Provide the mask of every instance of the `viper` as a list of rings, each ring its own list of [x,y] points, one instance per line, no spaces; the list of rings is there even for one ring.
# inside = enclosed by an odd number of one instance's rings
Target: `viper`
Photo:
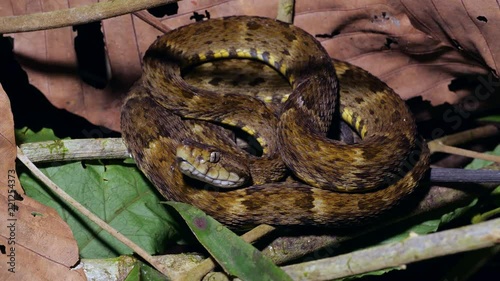
[[[209,20],[180,27],[158,38],[145,53],[142,77],[131,87],[125,99],[121,114],[122,136],[137,165],[166,199],[190,203],[227,225],[236,228],[259,224],[282,225],[309,225],[333,227],[356,225],[369,222],[400,202],[417,188],[429,167],[429,151],[423,139],[418,136],[414,118],[404,102],[391,88],[368,72],[347,63],[332,60],[326,51],[313,36],[293,25],[266,18],[245,16],[235,16]],[[199,87],[187,82],[183,77],[195,67],[214,60],[243,59],[260,61],[274,69],[290,83],[290,94],[282,97],[281,104],[273,109],[265,103],[269,98],[230,92],[217,92]],[[327,137],[333,118],[338,115],[362,137],[358,143],[349,144]],[[241,130],[252,136],[262,148],[262,155],[251,155],[237,147],[227,128]],[[291,180],[283,180],[291,170]]]

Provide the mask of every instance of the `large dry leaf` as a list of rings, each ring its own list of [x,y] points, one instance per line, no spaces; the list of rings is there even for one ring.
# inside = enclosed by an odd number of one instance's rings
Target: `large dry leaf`
[[[19,183],[15,167],[16,147],[14,138],[13,119],[10,110],[10,104],[5,93],[0,87],[0,112],[2,112],[2,121],[0,125],[0,154],[2,161],[0,161],[0,207],[0,220],[3,224],[0,228],[0,280],[87,280],[82,269],[72,269],[77,263],[79,259],[77,244],[69,227],[54,210],[39,203],[24,195]]]
[[[365,68],[385,81],[405,99],[420,96],[436,105],[446,102],[455,103],[470,91],[451,92],[448,87],[452,79],[460,76],[484,74],[491,70],[499,72],[500,47],[497,43],[500,18],[498,3],[494,1],[429,1],[324,1],[297,1],[294,23],[312,34],[317,35],[332,56],[355,64]],[[30,76],[30,82],[43,92],[53,104],[60,108],[65,108],[86,118],[94,123],[119,131],[119,119],[120,101],[127,89],[140,74],[140,59],[147,47],[161,32],[133,14],[102,21],[112,78],[105,90],[98,90],[80,81],[76,73],[77,68],[73,40],[75,34],[70,28],[15,34],[15,52]],[[214,17],[241,14],[275,17],[278,1],[208,0],[204,1],[180,1],[177,15],[165,17],[160,21],[163,27],[172,29],[191,22],[193,11],[203,14],[206,9]],[[54,1],[1,1],[11,3],[0,11],[4,15],[17,15],[72,7],[93,2],[86,0]]]

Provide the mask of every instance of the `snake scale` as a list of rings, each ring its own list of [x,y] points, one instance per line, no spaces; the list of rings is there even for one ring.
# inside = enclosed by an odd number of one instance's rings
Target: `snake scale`
[[[166,199],[190,203],[227,225],[236,228],[260,224],[281,225],[308,225],[338,227],[367,223],[389,209],[415,190],[428,169],[429,151],[424,141],[418,136],[414,119],[403,101],[385,84],[364,70],[340,61],[332,61],[320,43],[306,32],[292,25],[266,18],[243,16],[234,16],[196,23],[181,27],[158,38],[149,48],[144,57],[143,75],[130,89],[122,108],[121,119],[123,138],[138,166]],[[218,93],[190,85],[182,76],[196,65],[220,59],[250,59],[263,62],[281,74],[291,85],[291,92],[275,112],[257,97],[231,93]],[[360,143],[348,144],[326,137],[336,112],[362,136]],[[255,137],[264,151],[261,156],[250,155],[237,147],[221,124],[238,128]],[[205,163],[228,167],[223,171],[202,167]],[[289,168],[296,180],[282,181]],[[203,183],[195,179],[201,179],[212,184]]]

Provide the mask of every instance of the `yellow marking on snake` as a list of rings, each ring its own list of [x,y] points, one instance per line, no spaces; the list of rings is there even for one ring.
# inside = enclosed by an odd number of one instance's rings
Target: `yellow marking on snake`
[[[249,51],[250,50],[242,50],[240,49],[236,51],[238,57],[245,58],[254,58]]]
[[[268,145],[265,139],[261,137],[257,137],[256,139],[261,146],[263,150],[264,155],[265,154],[269,152],[268,147]],[[246,126],[244,126],[240,129],[252,136],[254,136],[258,133],[253,128]],[[230,126],[238,127],[238,123],[235,120],[227,119],[222,119],[221,122]]]
[[[256,133],[257,132],[253,129],[247,126],[243,126],[241,129],[246,132],[250,134],[251,135],[255,135]]]
[[[286,72],[288,68],[286,64],[282,62],[281,63],[273,56],[272,56],[267,52],[268,56],[267,61],[264,57],[264,53],[267,51],[263,51],[256,49],[254,55],[250,50],[244,49],[237,49],[236,52],[236,57],[243,59],[247,58],[250,59],[257,59],[268,63],[271,67],[275,68],[276,62],[279,66],[279,69],[277,69],[282,75],[286,76]],[[216,59],[228,58],[230,55],[229,51],[225,49],[214,51],[213,56]],[[207,61],[207,53],[201,53],[197,55],[201,61]],[[293,83],[295,81],[295,77],[292,75],[288,76],[289,83]]]
[[[352,124],[353,118],[353,112],[349,109],[344,109],[342,113],[342,119],[346,121],[348,124]]]
[[[232,126],[237,126],[237,122],[235,120],[229,119],[224,119],[220,121],[223,122],[225,124]]]
[[[230,55],[228,51],[224,49],[220,50],[214,53],[214,58],[226,58],[230,56],[228,55]]]
[[[284,95],[281,99],[281,103],[285,103],[288,99],[289,98],[289,94]]]
[[[273,101],[273,97],[271,96],[265,96],[263,100],[264,100],[265,103],[271,103]]]
[[[358,132],[360,131],[360,127],[361,123],[360,125],[361,122],[361,118],[357,118],[356,121],[355,127]]]
[[[361,119],[359,118],[356,119],[356,123],[354,125],[353,122],[354,118],[354,114],[352,110],[348,108],[344,108],[341,115],[342,119],[349,124],[355,127],[356,131],[359,132],[360,136],[363,138],[364,138],[367,132],[367,130],[366,126],[361,127]]]

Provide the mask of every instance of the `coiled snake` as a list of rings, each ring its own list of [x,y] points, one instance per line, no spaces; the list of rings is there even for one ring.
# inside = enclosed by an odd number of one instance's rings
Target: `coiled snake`
[[[123,137],[129,150],[139,167],[167,199],[191,203],[228,226],[237,227],[260,224],[283,225],[311,225],[335,227],[363,223],[387,210],[415,189],[428,168],[429,153],[425,142],[418,137],[414,119],[403,101],[385,84],[365,71],[345,63],[332,61],[319,42],[306,32],[294,26],[270,19],[255,17],[238,16],[210,20],[185,26],[172,31],[157,39],[146,52],[142,76],[129,91],[122,109],[121,121]],[[281,73],[291,84],[292,92],[278,112],[273,112],[258,98],[234,93],[216,93],[195,87],[184,80],[182,74],[194,66],[208,61],[230,58],[252,59],[262,61]],[[336,108],[345,121],[358,131],[363,140],[356,144],[346,144],[326,137]],[[259,157],[250,155],[238,148],[217,123],[239,128],[254,136],[263,148],[263,155]],[[282,181],[286,169],[290,169],[297,181]],[[221,165],[216,168],[205,168],[205,164]],[[212,184],[201,184],[196,178]],[[341,82],[339,89],[336,74]]]

